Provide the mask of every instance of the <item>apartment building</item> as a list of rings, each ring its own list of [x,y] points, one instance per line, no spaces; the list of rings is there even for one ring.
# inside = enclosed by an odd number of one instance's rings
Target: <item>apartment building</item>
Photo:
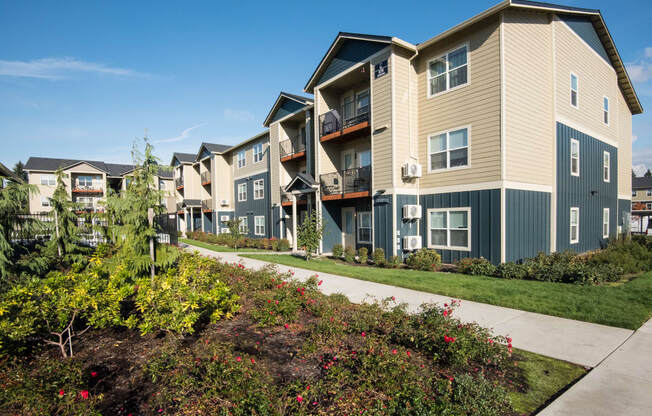
[[[47,212],[51,210],[50,200],[56,188],[56,171],[61,168],[65,176],[65,183],[70,199],[79,205],[79,212],[101,212],[103,208],[99,202],[106,198],[109,188],[118,193],[125,188],[134,170],[134,165],[106,163],[101,161],[30,157],[24,168],[28,175],[28,183],[36,186],[38,191],[30,196],[29,205],[30,213],[34,214]],[[167,212],[174,212],[175,208],[173,188],[172,173],[165,168],[160,168],[156,182],[156,189],[165,190],[164,198],[161,202],[166,208]]]
[[[652,216],[652,177],[632,177],[632,204],[631,213],[634,220],[632,223],[632,231],[641,232],[646,232],[650,226],[649,218]]]

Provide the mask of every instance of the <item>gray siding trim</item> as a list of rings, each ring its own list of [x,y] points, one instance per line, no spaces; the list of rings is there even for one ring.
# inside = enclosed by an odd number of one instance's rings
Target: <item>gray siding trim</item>
[[[550,253],[551,194],[546,192],[506,189],[505,215],[506,221],[506,261],[521,261],[527,258],[534,257],[538,252]]]
[[[386,47],[386,43],[375,42],[353,39],[347,39],[342,44],[339,50],[335,56],[324,71],[317,84],[320,84],[334,77],[340,73],[350,68],[356,64],[368,58]]]
[[[421,234],[423,238],[423,246],[427,248],[427,210],[431,208],[446,208],[471,207],[471,251],[443,250],[437,250],[442,256],[442,261],[446,263],[453,263],[463,258],[471,257],[475,258],[483,257],[498,265],[501,261],[500,194],[500,189],[491,189],[489,190],[471,191],[424,195],[420,195],[420,201],[423,211],[421,226]]]
[[[247,236],[253,238],[269,237],[271,225],[270,196],[270,179],[269,172],[266,172],[238,179],[234,181],[235,217],[247,216],[249,232]],[[264,179],[264,187],[265,191],[264,198],[255,200],[254,195],[253,182],[259,179]],[[255,235],[254,216],[265,216],[265,235],[261,236]],[[238,185],[242,183],[247,183],[247,201],[238,201]]]
[[[618,157],[616,148],[592,137],[558,122],[557,127],[557,241],[556,250],[561,251],[571,249],[579,253],[604,247],[605,241],[602,237],[602,218],[603,208],[610,208],[610,236],[615,236],[617,229],[618,203],[617,191],[618,177]],[[580,176],[571,176],[570,171],[570,138],[578,140],[580,147]],[[570,227],[569,220],[571,207],[579,207],[579,242],[575,244],[570,244]],[[603,151],[608,151],[610,155],[610,182],[603,182]]]

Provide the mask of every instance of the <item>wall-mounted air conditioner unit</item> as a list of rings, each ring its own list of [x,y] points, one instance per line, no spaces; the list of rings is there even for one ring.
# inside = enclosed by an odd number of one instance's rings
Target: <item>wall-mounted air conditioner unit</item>
[[[220,231],[220,233],[228,233],[230,232],[229,228],[221,228]]]
[[[421,206],[419,205],[412,205],[408,204],[403,206],[403,219],[408,220],[420,219],[422,217],[422,213]]]
[[[230,217],[227,215],[221,215],[220,217],[220,221],[225,222],[230,220]]]
[[[413,162],[406,162],[402,167],[402,176],[405,178],[418,178],[422,176],[422,167],[419,163]]]
[[[224,199],[220,201],[220,205],[223,206],[228,206],[229,202],[227,199]]]
[[[422,240],[421,236],[416,235],[418,236],[407,236],[403,237],[403,250],[410,251],[418,250],[422,248]]]

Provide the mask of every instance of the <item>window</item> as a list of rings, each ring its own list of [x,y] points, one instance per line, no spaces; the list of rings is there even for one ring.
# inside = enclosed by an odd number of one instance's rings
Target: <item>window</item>
[[[254,163],[262,162],[263,158],[263,145],[262,143],[258,143],[253,146],[253,159]]]
[[[359,153],[358,152],[359,167],[363,167],[370,166],[371,164],[371,152],[370,150],[366,150]]]
[[[242,168],[246,166],[246,155],[244,150],[242,150],[237,153],[237,166],[238,168]]]
[[[468,83],[468,47],[466,45],[440,57],[432,60],[428,64],[428,86],[429,84],[428,96],[431,97],[444,92],[464,85]]]
[[[239,217],[240,222],[239,225],[239,232],[243,234],[247,234],[248,232],[248,219],[245,215],[244,217]]]
[[[372,229],[372,217],[371,212],[358,212],[358,243],[371,243]]]
[[[41,197],[41,206],[44,207],[49,207],[50,205],[50,199],[47,197]]]
[[[428,239],[428,246],[432,248],[448,249],[470,251],[471,247],[470,238],[470,208],[464,208],[428,209],[428,228],[429,232]]]
[[[369,106],[370,102],[369,89],[359,92],[356,96],[356,115],[365,114],[369,112]]]
[[[41,181],[41,185],[55,186],[56,184],[56,179],[54,174],[42,174],[40,175]]]
[[[570,210],[570,244],[574,244],[579,242],[579,208],[573,206]]]
[[[255,223],[255,235],[262,236],[266,235],[265,234],[265,217],[263,216],[256,216],[254,217]]]
[[[247,184],[245,183],[240,183],[242,184],[238,184],[238,200],[239,202],[246,201],[247,199]]]
[[[646,210],[652,210],[652,203],[647,203],[646,206]]]
[[[343,112],[343,119],[346,120],[352,117],[353,117],[353,99],[352,95],[348,95],[344,97],[343,102],[342,110]]]
[[[165,190],[166,188],[165,181],[159,179],[159,190]]]
[[[632,196],[635,197],[636,197],[637,193],[636,195],[636,190],[632,190]]]
[[[77,182],[78,186],[83,187],[89,187],[89,188],[93,186],[93,180],[92,176],[78,176],[77,178]]]
[[[255,180],[253,184],[254,194],[254,198],[255,200],[264,198],[264,179],[258,179],[260,180]]]
[[[571,139],[570,148],[570,167],[571,175],[576,176],[580,176],[580,150],[579,141],[576,139]]]
[[[603,155],[603,181],[606,182],[610,182],[610,153],[604,150]]]
[[[604,208],[603,211],[602,232],[602,237],[604,238],[608,238],[609,236],[609,208]]]
[[[570,102],[572,106],[578,108],[578,76],[572,73],[570,75]]]
[[[468,167],[469,161],[468,153],[469,151],[469,135],[468,128],[453,130],[430,136],[428,142],[429,164],[429,171],[432,171],[455,168]]]
[[[652,189],[647,189],[646,192],[646,196],[652,196]]]
[[[609,100],[606,96],[604,97],[603,98],[603,122],[608,125],[609,123]]]

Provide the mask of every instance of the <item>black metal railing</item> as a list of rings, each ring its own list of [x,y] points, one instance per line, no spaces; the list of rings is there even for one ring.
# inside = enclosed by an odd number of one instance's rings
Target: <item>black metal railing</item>
[[[280,159],[290,156],[303,152],[305,152],[306,148],[305,138],[300,135],[295,136],[295,137],[279,142],[280,154]]]
[[[175,179],[175,186],[176,188],[180,188],[184,186],[184,182],[183,177],[180,177]]]
[[[322,193],[324,195],[332,195],[336,194],[369,191],[371,186],[371,166],[365,166],[359,168],[349,169],[320,175],[320,181]]]
[[[201,207],[202,211],[211,211],[212,209],[212,198],[208,198],[210,199],[205,199],[201,201]]]
[[[370,120],[370,106],[368,105],[358,109],[355,115],[348,117],[343,117],[340,115],[345,112],[334,109],[329,111],[319,116],[320,137],[337,132],[342,132],[343,130],[348,128]]]
[[[203,171],[200,176],[202,185],[205,185],[211,183],[211,172],[209,171]]]

